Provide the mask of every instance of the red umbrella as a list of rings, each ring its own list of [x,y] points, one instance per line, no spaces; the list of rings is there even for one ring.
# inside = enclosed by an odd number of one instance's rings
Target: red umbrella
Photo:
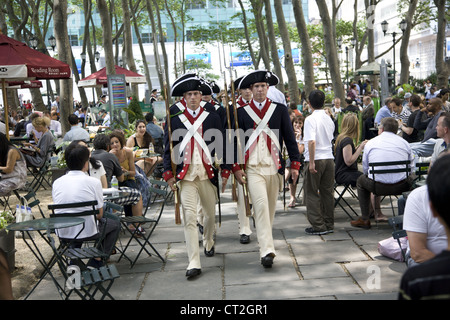
[[[0,79],[15,79],[19,80],[32,79],[66,79],[71,77],[71,70],[69,65],[40,52],[30,48],[26,44],[11,38],[3,34],[0,34]]]
[[[79,81],[78,84],[79,87],[98,87],[102,86],[107,85],[107,79],[106,66],[98,71]],[[139,74],[124,68],[115,65],[116,74],[124,74],[126,82],[135,84],[142,83],[146,83],[145,76]]]
[[[6,80],[14,80],[19,81],[41,79],[67,79],[71,77],[71,70],[69,65],[40,52],[30,48],[25,44],[0,33],[0,78],[2,82],[3,97],[5,113],[6,134],[9,138],[8,111],[6,92]]]
[[[8,81],[6,82],[7,86],[6,88],[11,89],[11,88],[16,89],[37,88],[41,88],[43,86],[41,81],[37,80],[32,80],[30,81]]]

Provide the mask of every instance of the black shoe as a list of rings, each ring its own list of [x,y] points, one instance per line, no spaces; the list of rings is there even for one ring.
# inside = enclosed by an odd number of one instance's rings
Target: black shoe
[[[266,257],[261,258],[261,264],[262,264],[264,268],[271,268],[273,264],[274,256],[274,254],[272,253],[270,253],[265,256]]]
[[[201,269],[193,268],[194,269],[190,269],[186,271],[186,276],[188,279],[199,275],[201,274]]]
[[[240,237],[240,243],[242,244],[246,244],[250,243],[250,237],[249,235],[241,234]]]
[[[203,235],[203,226],[199,223],[197,223],[198,228],[200,233]]]
[[[210,249],[212,250],[207,251],[205,247],[204,252],[207,257],[211,257],[214,256],[215,252],[214,246]]]
[[[305,229],[305,233],[311,235],[323,235],[329,233],[329,231],[320,231],[316,230],[312,227],[309,227]]]

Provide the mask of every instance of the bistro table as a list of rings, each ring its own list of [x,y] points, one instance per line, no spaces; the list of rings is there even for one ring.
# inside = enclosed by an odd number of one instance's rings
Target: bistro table
[[[103,199],[106,201],[110,201],[114,202],[114,200],[118,200],[119,199],[128,197],[131,193],[127,191],[123,191],[119,189],[116,191],[111,188],[107,188],[109,189],[103,189]]]
[[[53,281],[62,299],[65,293],[63,288],[54,277],[51,270],[54,264],[58,262],[60,258],[58,255],[54,246],[54,240],[51,236],[51,234],[55,229],[59,229],[77,226],[77,225],[84,224],[84,218],[68,217],[52,217],[50,218],[44,218],[10,224],[5,228],[9,231],[16,231],[22,233],[22,237],[25,243],[30,249],[39,262],[44,268],[44,270],[39,280],[24,299],[27,299],[45,276],[47,274],[49,274]],[[48,245],[51,246],[54,253],[50,259],[45,258],[34,239],[30,236],[30,232],[38,232]]]

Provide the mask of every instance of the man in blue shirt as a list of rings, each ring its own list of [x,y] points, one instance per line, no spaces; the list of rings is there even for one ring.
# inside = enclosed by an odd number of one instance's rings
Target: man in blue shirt
[[[391,99],[392,98],[387,98],[383,107],[379,109],[376,115],[374,122],[376,124],[380,124],[381,120],[382,119],[386,117],[392,117],[392,109],[390,105]]]
[[[79,119],[76,114],[73,114],[69,115],[68,120],[71,126],[71,128],[64,136],[63,141],[67,141],[82,140],[86,142],[90,142],[90,137],[88,131],[78,125]]]

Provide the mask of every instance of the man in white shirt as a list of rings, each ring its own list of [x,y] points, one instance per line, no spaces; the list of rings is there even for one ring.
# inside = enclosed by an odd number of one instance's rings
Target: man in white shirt
[[[86,174],[89,168],[89,159],[90,153],[87,147],[77,143],[73,143],[66,148],[65,153],[65,157],[67,165],[70,171],[65,175],[54,181],[52,188],[52,196],[54,204],[65,204],[90,201],[97,200],[96,208],[99,212],[96,217],[83,218],[86,220],[83,231],[78,235],[82,226],[78,226],[61,229],[57,229],[57,233],[60,238],[67,239],[79,239],[80,242],[97,238],[100,234],[104,234],[103,247],[103,252],[110,254],[115,244],[121,226],[117,220],[111,219],[106,220],[103,216],[103,194],[102,185],[99,179],[91,177]],[[87,208],[77,208],[71,209],[71,212],[81,212],[92,209],[89,207]],[[98,260],[89,262],[94,266],[99,266]],[[55,210],[55,214],[64,214],[61,210]]]
[[[333,232],[334,226],[334,177],[335,173],[334,158],[332,151],[332,141],[334,137],[335,124],[323,109],[325,98],[325,94],[319,90],[313,90],[308,97],[313,113],[305,118],[304,130],[305,160],[305,177],[304,188],[307,211],[307,217],[311,227],[305,229],[306,234],[324,234]]]
[[[376,177],[376,181],[373,180],[373,176],[368,174],[369,167],[369,163],[392,161],[403,161],[407,160],[411,161],[411,168],[414,168],[413,156],[408,142],[396,134],[398,130],[398,122],[393,118],[387,117],[382,119],[378,129],[378,136],[368,141],[364,149],[363,160],[363,174],[357,179],[357,188],[362,217],[357,220],[351,221],[351,226],[370,229],[370,218],[371,195],[375,190],[380,191],[384,194],[398,194],[409,190],[411,186],[412,181],[411,174],[406,177],[406,173],[381,174]],[[376,219],[381,220],[387,219],[382,214],[379,208],[379,199],[375,199],[375,203],[372,208],[377,216]]]

